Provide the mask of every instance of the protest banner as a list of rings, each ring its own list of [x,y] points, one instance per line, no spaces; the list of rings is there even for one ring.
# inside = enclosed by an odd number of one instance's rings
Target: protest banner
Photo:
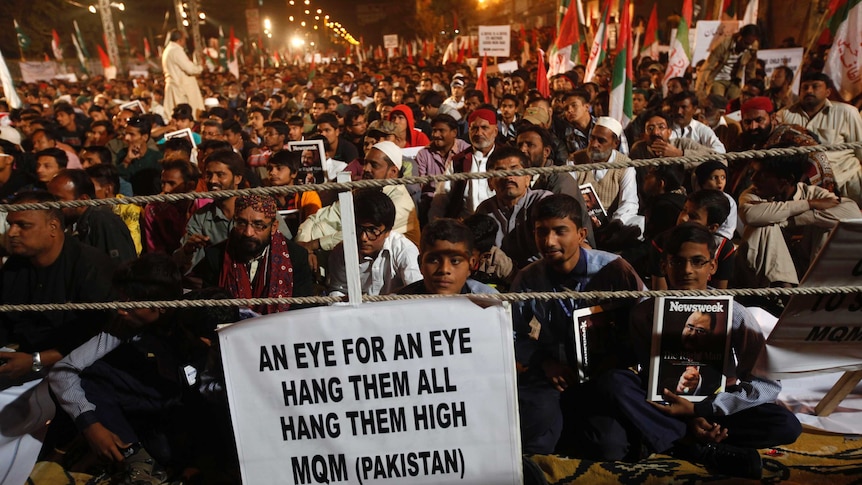
[[[478,37],[479,45],[478,51],[480,55],[486,55],[490,57],[509,57],[511,44],[511,25],[486,26],[480,25]]]
[[[696,66],[698,62],[706,59],[713,47],[728,37],[733,36],[742,26],[742,21],[710,21],[702,20],[697,22],[694,35],[692,60],[691,64]]]
[[[47,62],[19,62],[22,79],[27,83],[35,83],[41,81],[49,81],[55,78],[57,74],[57,64],[52,61]]]
[[[23,382],[13,382],[0,378],[0,485],[19,485],[28,482],[28,478],[36,462],[46,434],[48,425],[54,417],[55,407],[50,395],[47,381],[40,379]]]
[[[800,47],[798,48],[770,49],[758,51],[758,59],[764,61],[767,81],[771,79],[772,73],[778,66],[784,65],[791,69],[794,73],[792,92],[798,93],[801,80],[801,67],[804,55],[804,49]]]
[[[791,297],[785,309],[767,340],[765,349],[760,356],[757,366],[775,378],[791,377],[800,373],[815,372],[833,372],[839,370],[862,370],[862,293],[838,293],[825,295],[803,295]],[[858,250],[862,241],[862,220],[841,221],[816,257],[807,273],[800,283],[800,287],[848,286],[862,285],[862,256]]]
[[[384,42],[384,48],[390,48],[394,49],[399,47],[399,39],[397,34],[388,34],[383,36]]]
[[[515,383],[511,322],[508,312],[497,301],[459,299],[404,301],[305,309],[255,318],[219,331],[229,403],[243,479],[243,484],[276,483],[398,483],[421,484],[469,483],[522,484],[521,457]]]

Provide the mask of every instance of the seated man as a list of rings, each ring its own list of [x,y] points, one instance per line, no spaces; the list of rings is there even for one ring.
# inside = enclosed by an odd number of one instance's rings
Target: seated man
[[[608,216],[610,223],[597,227],[595,236],[598,247],[619,248],[639,237],[643,230],[643,217],[638,215],[639,202],[635,169],[631,167],[602,169],[572,173],[579,186],[590,183]],[[600,117],[596,121],[591,132],[587,148],[575,152],[572,156],[574,164],[625,162],[630,159],[619,150],[622,127],[618,121],[609,117]]]
[[[189,416],[180,417],[182,396],[196,383],[191,371],[203,371],[208,348],[198,337],[179,328],[186,323],[177,318],[179,311],[169,308],[137,308],[118,311],[115,320],[103,331],[73,351],[56,364],[49,378],[49,382],[59,404],[82,433],[92,449],[101,459],[114,463],[125,462],[128,483],[159,483],[167,477],[162,469],[157,469],[154,461],[163,467],[176,462],[182,453],[174,439],[180,430],[170,423],[189,422]],[[181,275],[175,263],[166,254],[148,254],[120,268],[113,278],[114,285],[122,297],[131,300],[176,300],[182,297]]]
[[[530,211],[535,203],[553,193],[546,190],[531,190],[530,185],[532,179],[530,175],[489,178],[489,186],[495,191],[493,196],[481,203],[476,210],[476,214],[487,214],[493,216],[498,225],[498,230],[495,245],[504,251],[515,263],[518,268],[525,266],[539,257],[535,244],[529,217]],[[487,170],[513,170],[529,168],[529,158],[515,147],[501,146],[488,157]]]
[[[601,410],[603,419],[591,421],[597,426],[585,430],[586,449],[593,450],[596,459],[640,458],[641,446],[645,444],[647,452],[668,453],[679,458],[703,464],[717,473],[750,478],[761,478],[762,464],[756,448],[766,448],[794,442],[801,432],[801,425],[792,413],[774,403],[781,389],[780,383],[755,374],[753,369],[758,355],[763,349],[765,340],[755,319],[742,304],[734,302],[731,334],[732,360],[725,370],[728,380],[727,388],[697,403],[678,396],[675,390],[664,389],[665,404],[647,402],[644,389],[647,372],[636,373],[631,370],[613,370],[599,378],[594,405]],[[709,278],[716,270],[714,235],[699,223],[685,223],[673,229],[665,245],[662,263],[671,289],[688,290],[706,290]],[[646,300],[632,311],[630,328],[641,369],[648,369],[652,335],[655,300]]]
[[[83,206],[81,207],[66,207],[62,209],[66,220],[68,234],[82,242],[103,251],[118,265],[136,258],[135,246],[128,228],[121,218],[107,206]],[[57,174],[48,185],[48,191],[62,201],[91,200],[96,198],[95,187],[91,179],[83,169],[64,169]]]
[[[727,219],[730,206],[725,196],[717,190],[703,189],[688,195],[685,200],[683,209],[679,211],[675,226],[688,222],[696,222],[704,226],[714,235],[716,251],[714,258],[717,270],[710,276],[710,286],[716,288],[727,288],[732,277],[736,259],[736,248],[731,240],[719,232],[722,222]],[[666,231],[656,236],[649,246],[649,273],[651,281],[651,288],[655,290],[667,289],[667,283],[661,262],[663,258],[663,248],[671,231]]]
[[[494,289],[470,278],[472,269],[475,265],[473,235],[464,224],[453,219],[442,218],[430,223],[423,231],[419,254],[419,266],[423,279],[415,282],[401,289],[398,294],[443,294],[441,295],[495,293]]]
[[[812,259],[824,244],[829,232],[840,220],[860,218],[860,209],[854,201],[846,198],[842,199],[822,188],[800,182],[808,163],[808,157],[804,155],[778,157],[752,162],[754,185],[744,192],[739,198],[739,219],[745,226],[740,254],[740,285],[747,287],[780,286],[794,286],[798,284],[800,275],[806,271]],[[794,244],[789,244],[794,235],[802,237]]]
[[[309,216],[300,226],[295,240],[309,251],[325,250],[330,252],[341,240],[341,227],[340,204],[334,203]],[[402,165],[402,150],[391,141],[384,141],[376,144],[368,151],[365,160],[363,179],[381,179],[398,178]],[[396,208],[396,216],[393,228],[396,232],[402,233],[415,244],[419,241],[419,226],[414,202],[404,185],[391,185],[383,188],[383,192],[393,200]]]
[[[110,163],[94,165],[86,169],[86,173],[91,179],[95,188],[96,199],[116,198],[123,198],[120,189],[121,180],[116,167]],[[141,230],[140,222],[142,210],[141,206],[134,204],[118,204],[111,207],[113,212],[121,218],[128,228],[135,246],[136,254],[140,255],[142,251]]]
[[[278,230],[277,207],[275,200],[268,196],[247,195],[237,197],[234,205],[233,226],[226,241],[205,249],[203,260],[192,269],[192,275],[199,277],[205,286],[217,286],[225,289],[235,298],[269,298],[309,296],[313,294],[313,277],[308,262],[307,252],[300,246],[285,238]],[[250,308],[261,314],[266,314],[289,310],[290,304],[256,305]]]
[[[101,251],[81,243],[64,232],[64,217],[59,209],[9,212],[6,218],[6,240],[9,256],[0,272],[0,300],[7,304],[86,302],[106,301],[111,299],[111,274],[115,266],[109,257]],[[0,380],[32,379],[45,375],[44,371],[76,347],[97,333],[106,320],[107,313],[98,311],[54,311],[50,312],[0,312],[0,348],[16,342],[19,346],[16,352],[0,352],[0,358],[5,362],[0,367]],[[55,202],[56,198],[45,192],[24,192],[14,197],[9,203],[36,203]]]
[[[515,336],[515,356],[519,371],[518,385],[522,446],[525,453],[553,453],[565,425],[573,428],[582,417],[578,415],[579,400],[583,401],[577,375],[572,366],[578,360],[571,342],[572,311],[589,303],[570,299],[530,300],[513,304],[513,321]],[[582,248],[581,244],[586,235],[582,205],[568,195],[552,195],[538,202],[532,212],[535,242],[543,258],[523,268],[513,282],[511,290],[517,292],[613,290],[643,290],[644,285],[632,267],[619,256],[602,251]]]
[[[403,287],[422,279],[418,264],[419,251],[416,246],[403,235],[392,231],[395,218],[395,206],[390,198],[377,189],[367,189],[354,192],[354,210],[356,226],[356,235],[359,247],[359,269],[362,294],[375,295],[383,295],[390,294]],[[347,294],[347,279],[343,243],[339,243],[329,257],[328,288],[330,296],[342,296]]]

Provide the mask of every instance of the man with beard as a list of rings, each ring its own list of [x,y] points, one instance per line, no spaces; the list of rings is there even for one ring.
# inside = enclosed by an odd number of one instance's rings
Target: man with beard
[[[799,96],[793,92],[794,71],[785,65],[775,66],[770,79],[769,88],[766,93],[778,110],[791,106],[799,101]]]
[[[193,268],[192,274],[200,278],[205,288],[216,286],[226,289],[234,298],[277,298],[307,296],[313,295],[313,280],[307,250],[284,237],[278,229],[277,204],[271,196],[245,195],[236,198],[234,203],[233,226],[227,240],[205,249],[202,261]],[[289,310],[288,304],[250,306],[256,313],[267,314]]]
[[[635,169],[631,167],[611,169],[602,169],[585,172],[572,172],[579,186],[590,183],[606,211],[610,222],[596,231],[597,244],[601,248],[603,243],[611,245],[624,240],[638,237],[643,230],[643,217],[638,215],[639,204]],[[588,147],[573,154],[574,164],[625,162],[630,161],[629,157],[618,151],[622,126],[617,120],[609,117],[600,117],[596,121],[591,133]]]
[[[203,257],[203,249],[210,245],[219,243],[227,239],[231,227],[231,222],[234,216],[235,197],[217,199],[202,207],[193,214],[186,225],[185,234],[182,239],[180,248],[174,251],[174,257],[182,269],[186,271],[196,265]],[[211,154],[204,162],[204,177],[208,191],[234,190],[238,188],[243,179],[245,166],[240,155],[230,150],[223,150]]]
[[[452,165],[454,173],[470,173],[486,171],[487,160],[495,149],[495,140],[498,133],[496,113],[489,108],[479,108],[472,112],[468,118],[469,132],[471,146],[461,152],[452,159]],[[429,220],[433,221],[437,217],[459,218],[473,213],[480,203],[493,195],[493,189],[489,187],[487,179],[476,179],[467,181],[452,181],[451,190],[448,194],[436,194],[429,215]]]
[[[696,93],[685,91],[672,96],[669,100],[672,107],[671,111],[674,122],[671,138],[688,138],[700,144],[708,147],[719,153],[725,153],[726,149],[712,129],[708,126],[694,119],[694,115],[698,105],[698,99]]]
[[[311,215],[300,225],[295,241],[311,252],[318,251],[331,251],[342,239],[340,205],[337,201]],[[396,144],[390,141],[383,141],[376,144],[367,152],[364,162],[363,179],[385,179],[398,178],[402,165],[402,151]],[[404,184],[385,186],[382,192],[391,198],[396,208],[396,215],[392,230],[402,234],[415,244],[419,243],[419,225],[414,202]],[[312,265],[317,262],[312,258]]]
[[[816,135],[822,144],[832,144],[862,141],[862,117],[856,108],[851,105],[839,102],[832,103],[828,98],[832,93],[832,80],[826,75],[819,72],[803,76],[800,88],[800,101],[778,113],[777,118],[782,123],[802,125]],[[862,171],[859,164],[862,159],[862,147],[854,150],[828,151],[827,155],[834,173],[838,189],[841,193],[862,204]]]
[[[766,97],[755,97],[744,103],[741,109],[743,132],[734,151],[780,147],[817,145],[820,141],[810,132],[800,125],[780,124],[775,121],[772,102]],[[836,192],[836,183],[831,164],[826,152],[813,152],[807,155],[809,163],[801,181],[807,184],[819,186],[831,192]],[[728,182],[728,191],[733,194],[740,194],[750,183],[750,168],[746,160],[730,163],[731,172]]]
[[[459,130],[458,122],[451,116],[444,114],[439,114],[431,120],[431,141],[429,145],[418,152],[415,163],[416,172],[417,176],[448,174],[453,173],[453,160],[456,155],[467,149],[471,145],[457,137]],[[422,185],[419,206],[419,214],[420,220],[423,224],[427,222],[427,215],[436,191],[448,192],[452,183],[447,181],[439,184],[433,182]]]
[[[531,190],[530,185],[532,177],[528,175],[491,178],[488,183],[495,189],[495,195],[481,203],[475,212],[479,214],[487,214],[493,217],[498,227],[495,245],[510,257],[519,269],[540,257],[533,236],[533,229],[529,215],[534,203],[554,193],[546,190]],[[489,157],[488,170],[513,170],[529,168],[528,156],[512,146],[502,146]]]

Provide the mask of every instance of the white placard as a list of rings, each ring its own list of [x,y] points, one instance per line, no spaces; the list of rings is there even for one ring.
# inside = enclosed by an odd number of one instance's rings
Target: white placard
[[[830,295],[793,296],[767,339],[766,347],[758,362],[758,367],[776,378],[789,377],[805,372],[824,372],[842,370],[862,369],[862,294],[835,293]],[[862,257],[859,248],[862,243],[862,220],[841,221],[808,270],[799,287],[848,286],[862,286]]]
[[[777,66],[785,65],[791,69],[794,73],[792,92],[798,93],[801,80],[801,69],[804,53],[804,47],[794,48],[772,49],[758,51],[758,58],[764,61],[765,65],[766,79],[770,80],[773,72]]]
[[[399,48],[399,40],[397,34],[388,34],[383,36],[384,42],[384,48]]]
[[[56,63],[52,61],[46,62],[19,62],[19,65],[24,82],[29,83],[35,83],[39,81],[49,81],[55,78],[57,74],[57,67]]]
[[[522,476],[511,318],[505,307],[495,302],[479,305],[466,298],[391,302],[297,310],[251,319],[219,331],[227,389],[244,484],[282,483],[442,484],[446,483],[521,484]]]
[[[478,52],[480,56],[487,55],[490,57],[509,57],[511,44],[511,25],[485,26],[479,25],[479,44]]]
[[[691,65],[696,66],[698,62],[706,59],[713,47],[728,37],[734,35],[742,26],[742,21],[706,21],[702,20],[697,22],[694,40],[692,43],[693,51]]]
[[[518,62],[513,60],[513,61],[502,62],[497,64],[497,67],[500,73],[512,73],[518,69]]]

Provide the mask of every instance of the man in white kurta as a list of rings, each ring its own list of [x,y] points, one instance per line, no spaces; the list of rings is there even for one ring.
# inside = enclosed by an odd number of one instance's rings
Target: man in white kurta
[[[194,64],[188,57],[185,51],[187,35],[184,31],[172,30],[169,35],[170,41],[162,55],[162,64],[165,75],[164,109],[170,115],[177,104],[188,103],[192,108],[196,118],[205,109],[202,96],[195,76],[202,72],[202,66]]]

